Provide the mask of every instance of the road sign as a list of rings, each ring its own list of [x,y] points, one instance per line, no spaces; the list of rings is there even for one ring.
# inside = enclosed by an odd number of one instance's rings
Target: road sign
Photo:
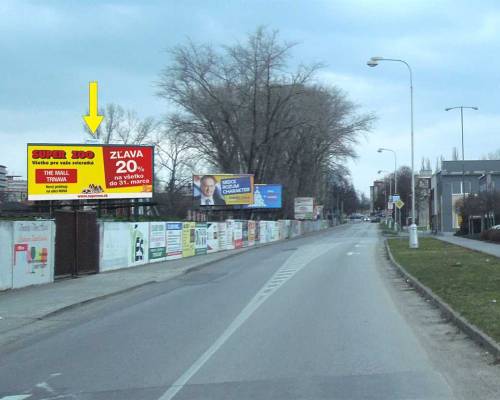
[[[396,207],[399,209],[401,209],[404,205],[405,203],[401,200],[397,200],[395,203]]]
[[[388,206],[387,209],[389,210],[393,210],[393,207],[394,203],[390,202],[388,202]]]
[[[392,195],[392,202],[398,202],[396,201],[400,200],[400,196],[399,194],[396,194]]]

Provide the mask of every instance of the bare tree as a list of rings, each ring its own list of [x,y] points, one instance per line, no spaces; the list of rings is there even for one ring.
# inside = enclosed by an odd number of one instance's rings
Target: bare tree
[[[357,115],[355,104],[347,100],[346,94],[334,87],[330,88],[312,85],[311,80],[319,64],[302,67],[293,72],[287,72],[287,62],[294,44],[280,41],[277,33],[260,28],[244,43],[226,47],[220,52],[210,46],[191,43],[172,49],[173,63],[162,71],[158,85],[158,95],[172,102],[180,109],[180,113],[170,119],[171,128],[185,137],[216,170],[237,173],[254,173],[257,182],[280,182],[285,184],[288,196],[293,197],[299,194],[322,197],[325,191],[322,185],[331,170],[355,155],[355,147],[359,133],[369,131],[373,115]]]

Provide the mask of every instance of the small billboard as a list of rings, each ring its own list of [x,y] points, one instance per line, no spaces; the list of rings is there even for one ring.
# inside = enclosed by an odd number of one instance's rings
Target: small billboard
[[[250,205],[244,206],[244,208],[251,208],[274,209],[280,209],[282,206],[282,184],[254,184],[254,202]]]
[[[311,220],[314,218],[314,197],[296,197],[294,201],[294,209],[295,219],[300,220],[308,219]]]

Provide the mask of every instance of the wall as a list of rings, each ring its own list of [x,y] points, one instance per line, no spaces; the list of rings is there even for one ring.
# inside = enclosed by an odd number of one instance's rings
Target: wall
[[[23,287],[53,282],[54,278],[55,226],[54,221],[42,220],[44,221],[4,221],[0,222],[0,253],[2,256],[0,259],[0,290]]]

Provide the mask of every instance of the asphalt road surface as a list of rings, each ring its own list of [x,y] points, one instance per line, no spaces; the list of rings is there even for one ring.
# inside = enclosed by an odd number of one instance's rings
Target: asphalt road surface
[[[321,234],[264,247],[216,263],[173,280],[149,286],[59,315],[53,319],[60,327],[25,341],[16,348],[0,352],[0,399],[18,400],[53,399],[145,400],[230,399],[455,399],[460,390],[450,378],[447,363],[436,361],[432,345],[421,339],[419,323],[404,315],[410,311],[394,297],[382,260],[381,243],[376,224],[360,223],[336,228]]]

